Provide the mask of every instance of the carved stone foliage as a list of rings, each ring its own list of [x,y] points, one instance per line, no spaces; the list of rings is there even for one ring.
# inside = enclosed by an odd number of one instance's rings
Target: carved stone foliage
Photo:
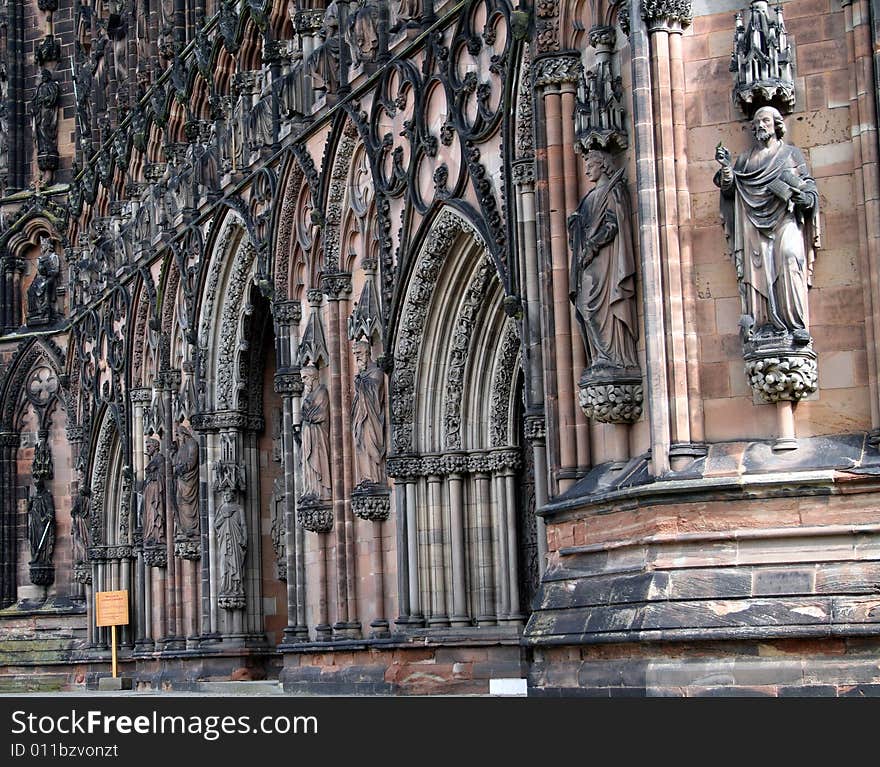
[[[329,533],[333,528],[333,518],[332,509],[329,503],[309,499],[299,501],[297,512],[297,519],[299,524],[302,528],[311,532],[320,533]]]
[[[503,447],[511,444],[511,436],[509,432],[511,401],[511,391],[519,365],[520,340],[516,325],[512,320],[508,320],[505,327],[492,381],[491,416],[489,428],[490,434],[490,446],[495,447]]]
[[[677,24],[683,27],[689,26],[692,20],[692,5],[691,0],[642,0],[641,7],[642,18],[647,22],[650,27],[672,24]]]
[[[734,43],[730,66],[735,78],[734,91],[734,100],[748,118],[759,108],[766,105],[774,106],[783,114],[790,114],[794,109],[796,98],[793,72],[794,54],[788,40],[781,5],[776,5],[772,12],[766,0],[753,0],[749,9],[736,15]]]
[[[387,470],[389,476],[398,479],[417,478],[431,475],[444,476],[458,474],[488,473],[519,469],[522,464],[522,457],[519,448],[504,448],[488,451],[477,451],[415,456],[395,456],[388,459]]]
[[[582,200],[577,210],[569,219],[569,240],[572,256],[569,289],[588,359],[588,365],[580,380],[580,402],[588,417],[619,422],[637,419],[641,411],[641,376],[636,353],[638,330],[635,300],[635,264],[630,231],[631,212],[628,188],[621,169],[615,171],[610,154],[593,150],[588,153],[586,159],[587,177],[596,185]],[[623,409],[608,408],[609,396],[613,402],[619,387],[629,394],[636,406]]]
[[[579,403],[586,417],[602,422],[623,424],[635,422],[642,416],[643,388],[641,379],[628,382],[620,380],[605,382],[596,379],[582,378],[579,389]]]
[[[559,35],[559,0],[538,0],[535,4],[535,33],[538,52],[556,51],[560,48]]]
[[[818,370],[815,352],[808,351],[798,354],[789,353],[783,356],[771,356],[772,352],[767,350],[747,355],[745,362],[746,375],[752,388],[765,402],[772,403],[786,400],[796,402],[815,392],[818,387]]]
[[[815,359],[809,327],[808,291],[811,284],[815,254],[820,245],[819,194],[802,152],[783,141],[786,129],[782,115],[774,107],[764,106],[757,111],[752,121],[753,147],[733,161],[729,151],[720,145],[715,153],[721,168],[714,178],[721,191],[721,209],[728,243],[733,259],[740,290],[741,304],[740,328],[749,378],[756,392],[765,399],[799,399],[815,390]]]
[[[384,486],[369,486],[361,485],[353,491],[351,500],[353,514],[362,520],[382,522],[388,519],[390,515],[390,490]]]

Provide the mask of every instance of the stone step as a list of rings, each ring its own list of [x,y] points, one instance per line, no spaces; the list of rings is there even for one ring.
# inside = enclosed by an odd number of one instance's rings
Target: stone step
[[[56,674],[32,674],[28,672],[9,676],[0,676],[0,694],[15,693],[54,692],[68,689],[69,685],[68,674],[63,672]]]
[[[196,683],[196,691],[201,693],[227,696],[268,695],[278,695],[283,694],[282,682],[275,680],[263,680],[261,681],[204,681]]]

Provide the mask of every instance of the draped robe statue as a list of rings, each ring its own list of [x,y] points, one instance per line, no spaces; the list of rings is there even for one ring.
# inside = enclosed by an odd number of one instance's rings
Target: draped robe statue
[[[191,432],[181,424],[177,428],[177,448],[173,455],[172,459],[175,482],[175,521],[176,525],[175,540],[191,540],[199,537],[199,446]]]
[[[302,497],[317,500],[325,500],[331,497],[330,470],[329,396],[326,386],[320,383],[317,367],[305,366],[301,372],[304,388],[304,396],[301,407],[301,443],[303,466],[303,490]]]
[[[166,487],[166,477],[165,458],[159,451],[159,444],[158,440],[151,438],[146,441],[146,453],[149,459],[145,471],[145,478],[143,488],[143,539],[145,545],[156,545],[165,544]]]
[[[807,293],[811,280],[815,251],[819,244],[819,194],[799,148],[784,143],[785,125],[781,115],[774,107],[763,107],[756,112],[752,124],[754,147],[731,163],[730,152],[720,144],[715,152],[721,167],[714,180],[721,190],[721,205],[727,238],[735,263],[742,304],[741,330],[746,341],[756,338],[790,338],[795,347],[810,343]]]
[[[384,424],[385,378],[384,374],[371,358],[371,344],[365,340],[354,343],[354,354],[358,370],[354,382],[354,394],[351,407],[352,433],[355,446],[355,485],[382,482],[384,478],[382,464],[385,452]]]
[[[243,507],[236,499],[237,491],[228,488],[223,491],[223,503],[216,512],[215,529],[217,534],[218,558],[220,573],[220,594],[221,606],[238,609],[244,608],[244,564],[247,551],[247,530]]]
[[[635,267],[629,227],[631,218],[628,190],[621,170],[613,174],[610,156],[605,152],[591,151],[586,156],[586,171],[588,178],[597,185],[584,198],[568,222],[569,238],[572,253],[569,292],[586,347],[590,374],[606,370],[637,370],[636,341],[638,336],[635,296]]]
[[[28,533],[31,555],[30,565],[51,565],[55,542],[55,531],[56,527],[54,502],[51,494],[42,478],[36,478],[34,482],[36,491],[28,503]]]

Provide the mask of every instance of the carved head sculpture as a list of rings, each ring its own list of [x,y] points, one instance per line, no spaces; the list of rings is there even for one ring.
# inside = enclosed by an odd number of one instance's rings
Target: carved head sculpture
[[[358,372],[364,371],[372,361],[372,346],[369,341],[362,339],[353,342],[352,347],[353,354],[357,365]]]
[[[752,121],[752,131],[757,141],[761,144],[766,144],[774,134],[779,141],[785,136],[786,128],[782,114],[774,107],[768,105],[757,110]]]
[[[586,175],[591,182],[598,182],[603,176],[610,177],[614,170],[612,160],[610,154],[597,150],[591,150],[586,154],[585,163]]]
[[[314,366],[308,365],[301,368],[301,376],[303,383],[303,391],[306,396],[313,391],[317,385],[319,380],[319,376],[318,369]]]
[[[151,458],[158,453],[160,445],[158,440],[151,437],[146,440],[145,445],[146,451],[146,455]]]

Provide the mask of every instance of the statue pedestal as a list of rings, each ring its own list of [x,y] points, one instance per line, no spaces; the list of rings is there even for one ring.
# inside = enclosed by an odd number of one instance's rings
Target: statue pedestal
[[[382,522],[388,519],[390,515],[390,489],[385,486],[374,483],[362,483],[356,487],[352,493],[351,501],[353,514],[362,520]]]
[[[329,533],[333,527],[333,516],[331,504],[326,501],[322,501],[312,497],[305,497],[300,499],[297,511],[297,519],[300,526],[306,530],[317,533]]]
[[[603,368],[595,369],[589,368],[584,370],[579,383],[579,403],[586,417],[603,423],[616,424],[629,424],[638,420],[642,414],[643,394],[643,386],[640,372],[625,369],[611,368]]]
[[[50,586],[54,581],[55,569],[53,565],[49,564],[36,564],[30,563],[30,579],[33,584],[46,587]]]
[[[817,357],[811,343],[796,344],[790,335],[763,338],[758,337],[746,343],[744,353],[746,375],[753,390],[763,401],[777,406],[777,438],[772,447],[775,452],[797,449],[793,409],[794,404],[814,393],[818,387]]]

